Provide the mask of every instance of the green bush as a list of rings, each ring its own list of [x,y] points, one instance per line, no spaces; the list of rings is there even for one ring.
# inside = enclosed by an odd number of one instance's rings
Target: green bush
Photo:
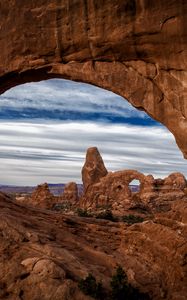
[[[105,211],[100,213],[95,217],[98,219],[104,219],[109,220],[115,222],[116,220],[116,219],[113,215],[111,211],[112,210],[107,210]]]
[[[93,216],[89,213],[87,213],[89,212],[85,209],[78,208],[77,211],[78,216],[83,217],[91,217]]]
[[[85,279],[81,279],[79,282],[78,286],[82,292],[86,295],[88,295],[96,299],[102,299],[103,297],[103,287],[101,282],[97,282],[94,276],[93,275],[89,273],[89,274]]]
[[[130,214],[131,215],[126,215],[122,217],[123,222],[125,222],[129,224],[140,223],[144,221],[144,218],[143,218],[139,216],[132,215]]]
[[[111,293],[112,299],[119,300],[124,300],[125,298],[128,294],[128,288],[129,288],[126,274],[125,273],[121,266],[118,266],[116,270],[116,273],[112,276],[111,283],[111,287],[112,291]]]
[[[67,201],[65,202],[59,203],[55,203],[52,208],[52,210],[57,211],[65,211],[70,210],[72,205],[71,204],[71,203]]]
[[[110,285],[111,285],[111,291],[106,291],[103,287],[101,282],[97,282],[95,278],[92,274],[89,273],[87,277],[85,279],[81,279],[78,284],[79,289],[86,295],[88,295],[95,299],[100,300],[150,300],[149,296],[147,294],[143,294],[139,292],[139,290],[133,287],[128,283],[128,279],[126,274],[122,267],[118,266],[115,273],[112,277]]]
[[[148,295],[140,293],[139,290],[133,287],[128,283],[128,279],[126,274],[122,267],[120,266],[118,266],[116,270],[116,273],[112,276],[111,283],[111,290],[112,288],[111,295],[111,299],[114,300],[148,300],[150,299]]]

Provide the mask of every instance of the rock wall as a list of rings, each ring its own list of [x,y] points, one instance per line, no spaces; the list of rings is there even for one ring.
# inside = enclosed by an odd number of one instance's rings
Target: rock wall
[[[126,98],[133,106],[145,111],[152,117],[163,124],[175,135],[176,141],[183,153],[187,158],[187,103],[185,99],[187,92],[187,36],[186,32],[187,22],[187,2],[182,0],[159,0],[155,1],[149,0],[115,0],[111,1],[105,0],[88,1],[78,0],[37,0],[29,1],[3,0],[0,4],[0,47],[1,51],[0,62],[0,94],[18,84],[30,81],[36,81],[44,79],[58,77],[90,83],[112,91]]]

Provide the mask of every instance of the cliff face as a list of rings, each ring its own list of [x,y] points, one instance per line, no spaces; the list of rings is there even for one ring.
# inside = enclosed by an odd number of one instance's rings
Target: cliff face
[[[115,0],[111,1],[105,0],[88,1],[78,0],[71,1],[65,0],[39,0],[27,1],[5,0],[0,2],[0,47],[1,51],[0,62],[0,93],[20,83],[45,79],[53,77],[60,77],[90,83],[112,91],[124,97],[134,106],[145,111],[152,117],[165,125],[175,135],[177,143],[186,158],[187,156],[187,103],[185,99],[187,92],[187,37],[186,33],[187,21],[187,2],[182,0],[159,0],[155,1],[147,0]]]

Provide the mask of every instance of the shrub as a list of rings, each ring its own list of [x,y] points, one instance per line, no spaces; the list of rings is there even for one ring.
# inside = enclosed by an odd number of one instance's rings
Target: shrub
[[[54,204],[52,208],[52,210],[57,211],[66,211],[71,209],[71,203],[67,201],[66,202],[58,203]]]
[[[89,213],[87,213],[89,212],[85,209],[78,208],[77,211],[78,216],[83,217],[90,217],[93,216]]]
[[[115,222],[116,220],[116,219],[113,215],[111,211],[112,210],[107,210],[105,211],[100,213],[95,217],[98,219],[104,219],[109,220]]]
[[[132,215],[130,214],[131,215],[126,215],[122,217],[122,219],[123,221],[128,223],[129,224],[140,223],[144,221],[144,218],[143,218],[139,216]]]
[[[148,295],[140,293],[139,290],[133,287],[128,283],[128,279],[126,274],[122,267],[120,266],[118,266],[116,270],[116,273],[112,276],[111,283],[111,290],[112,288],[111,295],[111,299],[116,300],[125,300],[123,299],[132,300],[148,300],[150,299]]]
[[[85,279],[81,279],[79,282],[78,286],[82,292],[86,295],[88,295],[96,299],[102,299],[103,297],[103,287],[101,282],[97,282],[94,276],[93,275],[89,273],[89,274]]]
[[[86,295],[88,295],[95,299],[100,300],[150,300],[149,296],[147,294],[143,294],[139,292],[139,290],[133,287],[128,283],[128,279],[126,274],[122,267],[118,266],[116,270],[116,272],[112,277],[110,285],[111,285],[111,291],[110,293],[105,291],[103,287],[101,282],[97,282],[95,278],[92,274],[89,273],[87,277],[85,279],[81,279],[78,284],[79,289]]]
[[[121,266],[118,266],[116,270],[116,273],[112,276],[111,283],[111,287],[112,291],[111,293],[112,299],[119,300],[124,300],[128,293],[128,284],[127,277],[124,271]]]

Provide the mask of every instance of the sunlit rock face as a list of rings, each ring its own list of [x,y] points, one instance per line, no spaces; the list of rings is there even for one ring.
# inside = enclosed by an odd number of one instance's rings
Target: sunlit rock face
[[[135,209],[139,208],[148,211],[156,212],[170,209],[173,201],[181,199],[182,200],[186,196],[187,182],[183,174],[179,173],[173,173],[164,179],[156,179],[151,175],[145,175],[135,170],[125,170],[108,173],[104,166],[104,163],[98,149],[94,147],[87,149],[86,160],[82,170],[84,191],[80,199],[79,205],[85,209],[93,211],[105,209],[111,209],[114,214],[123,215],[129,209]],[[134,180],[138,180],[140,183],[139,191],[133,192],[130,187],[130,183]]]
[[[31,195],[30,199],[28,199],[28,203],[34,206],[36,206],[42,208],[48,209],[52,208],[53,204],[57,201],[55,201],[55,197],[53,195],[50,191],[47,183],[43,183],[45,184],[38,185]]]
[[[69,182],[69,183],[65,185],[63,193],[59,198],[59,202],[62,201],[67,201],[71,203],[71,204],[75,204],[77,203],[79,198],[78,195],[78,188],[76,183],[74,182]]]
[[[90,273],[100,281],[109,293],[109,283],[117,265],[121,265],[126,272],[130,283],[142,292],[149,294],[150,299],[157,300],[165,299],[172,300],[186,299],[187,291],[187,263],[186,259],[187,239],[187,198],[174,201],[169,212],[156,213],[150,220],[129,226],[123,222],[114,222],[93,218],[83,218],[73,215],[69,215],[23,205],[12,201],[10,197],[0,193],[0,227],[1,231],[0,238],[0,277],[1,281],[0,298],[11,300],[16,299],[33,300],[44,299],[91,300],[89,296],[82,294],[78,287],[79,280],[86,277]]]
[[[23,1],[8,0],[10,1],[1,1],[0,6],[1,15],[0,24],[0,47],[1,51],[0,64],[0,93],[17,84],[29,81],[34,81],[54,77],[60,77],[90,83],[112,91],[124,97],[134,106],[145,111],[152,117],[165,125],[175,135],[177,144],[187,158],[187,103],[185,99],[187,92],[187,72],[187,53],[186,49],[187,37],[186,33],[187,21],[187,2],[181,0],[167,1],[149,1],[145,0],[139,1],[130,0],[106,1],[55,1],[51,0]]]
[[[82,169],[82,178],[84,190],[86,191],[89,186],[94,184],[100,181],[101,178],[107,175],[108,172],[105,167],[104,163],[100,154],[97,148],[96,147],[92,147],[87,150],[85,163]]]

